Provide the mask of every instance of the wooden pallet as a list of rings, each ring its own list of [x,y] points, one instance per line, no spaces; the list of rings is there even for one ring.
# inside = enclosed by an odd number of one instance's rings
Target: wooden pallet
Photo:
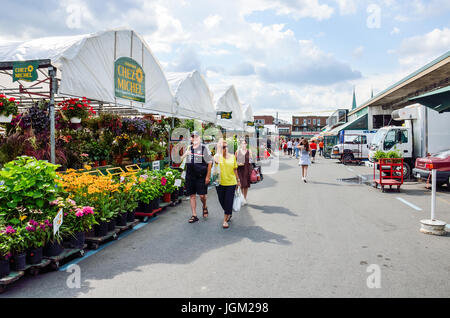
[[[132,222],[127,222],[127,225],[123,226],[120,226],[116,225],[115,228],[119,230],[118,234],[119,234],[130,229],[135,228],[133,227],[140,223],[140,220],[136,219]]]
[[[28,273],[33,276],[36,276],[41,270],[42,269],[48,266],[51,262],[52,261],[43,257],[42,261],[40,263],[36,264],[30,264],[25,267],[24,271]]]
[[[77,249],[65,248],[62,253],[56,256],[44,256],[44,258],[50,260],[51,263],[50,266],[53,270],[57,270],[60,266],[63,263],[73,256],[77,254],[78,254],[78,257],[83,257],[85,253],[84,249],[87,248],[87,244],[85,244],[83,248],[83,249]]]
[[[88,245],[89,250],[90,249],[94,249],[94,250],[98,249],[99,245],[111,239],[115,240],[118,238],[118,234],[120,230],[116,228],[115,229],[109,232],[104,236],[100,237],[87,237],[86,236],[85,241]]]
[[[6,290],[7,286],[13,283],[21,278],[21,277],[25,275],[25,271],[11,271],[9,275],[4,277],[0,279],[0,293],[2,293]]]
[[[161,206],[160,208],[156,209],[151,212],[135,212],[135,215],[136,217],[140,217],[142,220],[142,222],[148,222],[149,218],[154,217],[160,212],[162,211],[162,210]]]

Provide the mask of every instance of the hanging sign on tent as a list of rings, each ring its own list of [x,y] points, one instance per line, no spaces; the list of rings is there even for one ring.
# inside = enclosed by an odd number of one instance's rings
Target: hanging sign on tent
[[[247,123],[247,126],[252,127],[256,126],[255,125],[255,123],[251,121],[247,121],[246,125]]]
[[[264,125],[257,125],[256,128],[259,129],[264,129]]]
[[[39,66],[39,62],[37,61],[26,61],[22,62],[13,62],[13,82],[16,81],[20,80],[25,81],[29,81],[29,82],[37,80],[38,78],[37,70]]]
[[[221,119],[232,119],[232,112],[220,112]]]
[[[145,103],[145,74],[142,67],[138,63],[132,59],[127,57],[121,57],[116,60],[114,66],[115,70],[114,73],[115,93],[115,97],[127,99],[139,102]]]

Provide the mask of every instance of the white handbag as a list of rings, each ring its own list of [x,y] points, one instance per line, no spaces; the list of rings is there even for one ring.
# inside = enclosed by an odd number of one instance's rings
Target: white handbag
[[[239,212],[243,201],[243,196],[240,187],[237,187],[236,189],[234,198],[233,203],[233,211],[238,212]]]

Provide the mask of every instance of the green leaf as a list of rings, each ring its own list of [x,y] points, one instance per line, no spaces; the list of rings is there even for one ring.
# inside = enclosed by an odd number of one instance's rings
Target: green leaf
[[[44,205],[44,200],[40,199],[36,200],[36,205],[40,208],[42,208]]]

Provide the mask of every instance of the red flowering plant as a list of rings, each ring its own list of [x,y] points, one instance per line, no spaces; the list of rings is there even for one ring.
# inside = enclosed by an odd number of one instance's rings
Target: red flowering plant
[[[18,107],[15,101],[15,97],[7,98],[4,94],[0,94],[0,115],[3,115],[7,117],[10,115],[17,115],[18,111]]]
[[[74,117],[78,118],[85,119],[97,113],[92,109],[94,108],[90,105],[90,101],[83,97],[82,100],[75,98],[68,99],[61,102],[57,105],[60,106],[62,115],[67,119],[73,118]]]

